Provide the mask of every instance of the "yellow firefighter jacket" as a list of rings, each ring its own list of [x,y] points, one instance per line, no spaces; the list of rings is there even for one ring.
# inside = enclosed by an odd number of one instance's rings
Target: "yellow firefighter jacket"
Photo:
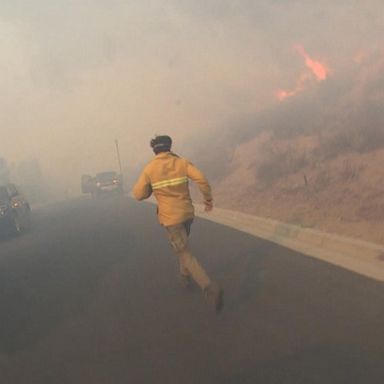
[[[168,226],[179,224],[194,217],[194,209],[189,191],[188,182],[188,178],[197,183],[199,189],[203,196],[205,201],[212,200],[211,188],[203,173],[187,160],[182,158],[171,152],[163,152],[156,155],[154,158],[144,169],[133,189],[133,195],[137,200],[141,200],[151,197],[152,191],[158,203],[158,218],[161,225]]]

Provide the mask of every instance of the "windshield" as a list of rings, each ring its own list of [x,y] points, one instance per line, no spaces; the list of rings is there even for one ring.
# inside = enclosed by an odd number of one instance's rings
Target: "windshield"
[[[117,176],[116,172],[113,172],[112,171],[108,172],[98,173],[96,176],[98,180],[98,181],[102,182],[106,182],[111,181],[117,178]]]
[[[1,188],[0,186],[0,201],[8,201],[9,199],[8,193],[6,187],[2,186]]]

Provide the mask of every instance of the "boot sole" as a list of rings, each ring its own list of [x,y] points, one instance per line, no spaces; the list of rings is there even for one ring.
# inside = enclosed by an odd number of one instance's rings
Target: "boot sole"
[[[224,294],[223,290],[221,288],[220,291],[218,293],[217,297],[215,301],[215,309],[216,313],[220,313],[222,311],[224,304],[223,298]]]

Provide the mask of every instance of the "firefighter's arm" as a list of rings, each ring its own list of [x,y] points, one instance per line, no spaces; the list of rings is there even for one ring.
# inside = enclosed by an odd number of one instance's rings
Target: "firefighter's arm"
[[[133,196],[138,200],[142,200],[146,199],[150,197],[152,193],[152,189],[150,181],[148,175],[144,172],[143,172],[135,184],[132,191],[133,192]]]
[[[205,210],[209,211],[213,209],[213,201],[211,188],[206,178],[202,172],[190,162],[188,162],[187,165],[187,176],[197,184],[199,189],[203,196],[204,200]]]

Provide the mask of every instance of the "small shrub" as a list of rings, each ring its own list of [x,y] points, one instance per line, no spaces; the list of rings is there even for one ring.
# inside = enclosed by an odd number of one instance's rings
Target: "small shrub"
[[[314,179],[314,187],[316,191],[319,191],[325,188],[330,184],[331,180],[331,176],[329,170],[325,169],[319,171]]]
[[[351,145],[350,141],[349,132],[344,129],[339,129],[333,133],[326,135],[322,135],[320,141],[318,148],[315,150],[314,154],[318,156],[319,158],[324,159],[330,159],[335,157],[340,154],[345,152],[351,149]]]
[[[270,183],[275,181],[283,177],[296,172],[306,166],[308,163],[307,157],[305,152],[297,150],[290,146],[288,149],[273,150],[269,150],[263,163],[260,164],[257,170],[257,176],[259,180],[266,183]]]
[[[368,152],[384,146],[384,128],[380,126],[370,125],[365,126],[361,126],[349,128],[341,128],[330,134],[321,137],[320,144],[316,151],[317,155],[324,159],[330,159],[347,152],[357,152],[359,153]]]
[[[384,130],[382,126],[370,125],[365,126],[361,126],[357,128],[353,129],[350,136],[351,148],[358,152],[365,152],[373,150],[382,147],[384,144]]]
[[[341,179],[345,181],[351,180],[355,179],[358,175],[358,168],[353,164],[352,164],[350,160],[346,159],[343,162],[340,172]]]

